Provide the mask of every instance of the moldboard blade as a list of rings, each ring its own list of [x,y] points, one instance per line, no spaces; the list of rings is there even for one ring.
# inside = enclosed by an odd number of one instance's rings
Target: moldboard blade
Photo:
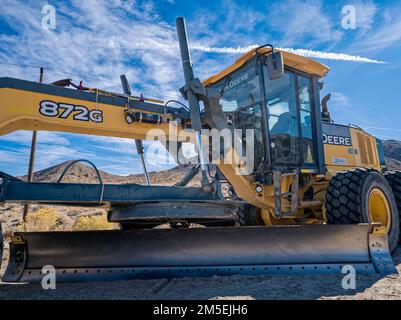
[[[9,282],[25,282],[42,280],[42,266],[52,265],[57,273],[57,281],[75,281],[144,278],[164,278],[186,276],[200,276],[242,274],[341,273],[343,265],[353,265],[359,273],[380,273],[384,274],[397,272],[388,250],[386,236],[372,235],[373,225],[321,225],[258,227],[237,227],[114,231],[65,232],[40,232],[15,234],[18,241],[10,244],[10,261],[2,281]],[[374,250],[380,247],[380,252]]]

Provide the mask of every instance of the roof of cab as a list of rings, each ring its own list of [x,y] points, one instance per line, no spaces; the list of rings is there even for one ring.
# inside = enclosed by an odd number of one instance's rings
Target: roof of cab
[[[276,49],[274,50],[282,52],[284,62],[285,66],[287,66],[321,78],[325,76],[329,72],[330,68],[314,60],[295,54],[282,50]],[[241,67],[247,62],[253,58],[256,54],[256,48],[243,55],[232,65],[215,75],[210,77],[204,81],[204,85],[207,86],[215,83],[219,81],[223,78],[235,71]],[[257,51],[262,54],[271,52],[271,48],[262,48]]]

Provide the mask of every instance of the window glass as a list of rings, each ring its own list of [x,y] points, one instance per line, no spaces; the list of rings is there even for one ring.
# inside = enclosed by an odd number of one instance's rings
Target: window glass
[[[263,119],[261,107],[261,99],[260,80],[259,76],[256,72],[256,67],[252,64],[241,69],[223,80],[216,86],[223,93],[220,102],[227,119],[228,124],[237,129],[242,129],[242,141],[246,147],[246,129],[254,129],[254,156],[255,170],[261,169],[265,159],[265,153],[263,129]]]
[[[269,125],[272,156],[273,163],[278,164],[296,164],[300,162],[299,151],[299,134],[295,87],[295,78],[293,73],[285,73],[281,78],[271,81],[266,73],[265,78],[266,103],[269,113],[269,117],[268,121]]]
[[[298,76],[298,93],[300,104],[301,127],[302,143],[302,147],[303,159],[304,163],[315,163],[314,155],[313,136],[313,124],[312,122],[313,116],[312,112],[310,80],[309,78],[305,77]]]

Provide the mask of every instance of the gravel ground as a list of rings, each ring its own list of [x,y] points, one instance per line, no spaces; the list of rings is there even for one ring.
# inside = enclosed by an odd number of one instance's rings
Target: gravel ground
[[[401,299],[401,275],[395,275],[382,278],[375,276],[358,277],[356,282],[357,288],[353,290],[345,290],[341,288],[341,276],[243,276],[196,278],[186,278],[166,280],[139,280],[104,282],[78,283],[58,283],[56,290],[44,291],[39,284],[8,284],[0,283],[0,299],[156,299],[249,299],[356,299],[360,300],[371,299]],[[401,246],[394,255],[394,260],[401,274]]]

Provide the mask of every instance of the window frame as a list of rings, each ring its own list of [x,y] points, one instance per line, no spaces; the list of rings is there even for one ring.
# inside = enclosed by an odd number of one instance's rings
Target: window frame
[[[211,86],[215,88],[225,84],[232,80],[235,76],[239,74],[248,68],[255,68],[255,76],[259,76],[259,94],[260,98],[259,101],[252,104],[246,107],[254,107],[255,105],[259,105],[261,110],[262,115],[261,120],[263,141],[262,142],[264,150],[264,160],[260,164],[258,169],[256,168],[253,169],[252,174],[261,174],[265,172],[267,163],[270,163],[270,158],[271,154],[270,149],[270,143],[266,140],[267,136],[268,126],[266,126],[266,117],[265,98],[265,94],[262,64],[260,63],[258,59],[252,59],[246,63],[238,69],[227,75],[225,79],[222,79],[216,83]],[[235,127],[238,123],[238,119],[235,119]],[[228,82],[227,81],[228,76],[230,78]]]
[[[261,73],[261,81],[263,81],[262,88],[263,92],[262,96],[264,101],[264,105],[263,112],[265,112],[265,128],[266,126],[265,135],[266,146],[269,156],[268,155],[269,162],[265,161],[264,171],[271,171],[273,167],[282,167],[318,170],[319,166],[318,146],[317,131],[317,121],[320,120],[316,118],[316,99],[315,87],[313,84],[313,76],[290,67],[285,66],[284,71],[287,73],[292,73],[294,76],[295,95],[298,129],[298,136],[299,142],[298,146],[299,158],[299,162],[295,163],[286,163],[282,162],[272,163],[272,150],[270,144],[271,139],[270,134],[270,127],[268,122],[269,116],[269,109],[267,105],[266,90],[264,78],[267,74],[267,70],[263,64],[259,62]],[[299,84],[298,77],[300,76],[309,79],[309,93],[310,97],[312,121],[313,155],[315,163],[308,163],[304,161],[303,152],[301,118],[301,106],[299,94]]]

